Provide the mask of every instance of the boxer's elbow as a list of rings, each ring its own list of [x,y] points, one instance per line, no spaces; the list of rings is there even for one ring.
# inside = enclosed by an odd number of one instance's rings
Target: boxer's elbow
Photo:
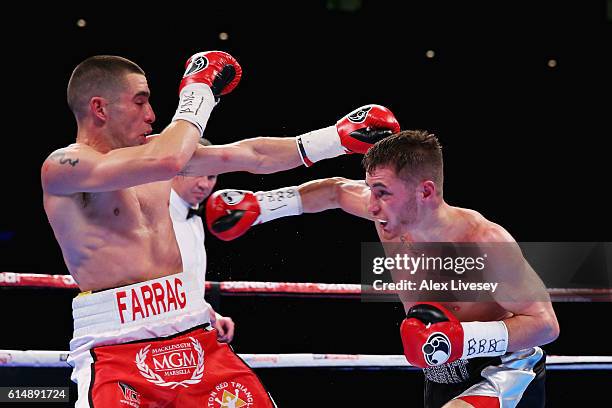
[[[158,158],[155,163],[158,171],[164,179],[168,180],[172,178],[178,174],[185,166],[188,160],[177,155],[169,155],[162,157]]]
[[[143,165],[165,180],[168,180],[177,175],[187,164],[193,155],[194,152],[188,149],[168,149],[160,147],[158,143],[153,142],[147,144],[144,151],[138,155],[137,159],[144,163]]]
[[[549,326],[549,342],[553,342],[554,341],[559,337],[560,333],[560,328],[558,322],[556,318],[555,317],[553,321]]]
[[[541,321],[543,322],[544,326],[541,331],[542,335],[542,344],[546,344],[550,343],[554,341],[558,338],[560,333],[560,329],[558,321],[553,311],[549,311],[551,312],[547,312]]]

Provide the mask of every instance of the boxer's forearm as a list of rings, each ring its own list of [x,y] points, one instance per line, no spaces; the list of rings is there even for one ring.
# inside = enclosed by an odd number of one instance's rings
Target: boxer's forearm
[[[363,181],[352,180],[338,177],[316,180],[302,184],[298,188],[301,197],[303,212],[308,213],[320,212],[330,209],[341,209],[346,212],[364,218],[370,218],[367,209],[367,205],[369,197],[369,189]]]
[[[315,213],[331,209],[339,208],[339,204],[338,200],[339,194],[339,186],[341,178],[337,177],[333,178],[314,180],[302,184],[297,188],[300,195],[302,204],[302,209],[304,213]]]
[[[245,140],[235,143],[239,148],[243,149],[248,160],[246,164],[249,168],[245,171],[258,174],[265,174],[292,169],[303,164],[298,152],[295,138],[261,137]]]
[[[199,146],[191,159],[180,173],[186,175],[208,175],[239,171],[244,171],[257,174],[266,174],[291,169],[303,165],[296,147],[295,138],[257,137],[259,138],[248,139],[227,145],[209,146]]]
[[[543,308],[542,312],[537,315],[516,315],[510,318],[503,320],[508,330],[508,346],[507,351],[512,352],[531,347],[547,344],[555,340],[559,334],[559,326],[556,318],[553,312],[547,308]]]

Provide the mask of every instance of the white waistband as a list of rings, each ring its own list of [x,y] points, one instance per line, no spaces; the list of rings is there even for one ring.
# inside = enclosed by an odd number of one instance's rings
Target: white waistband
[[[195,313],[205,315],[200,321],[208,321],[208,307],[204,300],[204,294],[203,290],[191,274],[179,273],[160,278],[94,293],[83,293],[74,298],[72,304],[74,324],[73,338],[89,335],[99,334],[133,328],[147,326],[154,322],[175,320],[173,318]]]

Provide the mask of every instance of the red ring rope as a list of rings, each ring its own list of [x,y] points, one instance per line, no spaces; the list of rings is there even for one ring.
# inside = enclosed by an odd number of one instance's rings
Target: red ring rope
[[[222,282],[206,282],[206,289],[210,290],[217,285],[222,295],[259,295],[340,297],[357,298],[364,293],[361,284],[328,283],[282,282],[233,281],[226,281]],[[38,287],[68,289],[79,289],[71,275],[55,275],[7,272],[0,272],[0,287]],[[603,301],[612,302],[612,289],[576,288],[549,288],[549,292],[553,301],[580,302]]]

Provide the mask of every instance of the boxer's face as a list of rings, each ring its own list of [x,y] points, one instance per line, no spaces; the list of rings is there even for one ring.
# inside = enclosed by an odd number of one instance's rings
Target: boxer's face
[[[214,174],[209,176],[200,176],[196,177],[186,176],[176,176],[172,181],[172,188],[187,202],[192,206],[196,206],[207,198],[211,193],[216,183],[217,178]]]
[[[366,182],[371,190],[368,212],[374,217],[382,232],[383,238],[387,239],[391,239],[402,234],[404,229],[416,219],[416,198],[414,190],[406,181],[398,177],[393,169],[386,167],[378,167],[371,172],[366,174]]]
[[[124,80],[125,84],[123,89],[108,103],[108,126],[111,136],[119,147],[135,146],[145,143],[145,136],[153,131],[151,125],[155,120],[155,115],[149,101],[150,93],[146,79],[142,74],[130,73],[125,76]]]

